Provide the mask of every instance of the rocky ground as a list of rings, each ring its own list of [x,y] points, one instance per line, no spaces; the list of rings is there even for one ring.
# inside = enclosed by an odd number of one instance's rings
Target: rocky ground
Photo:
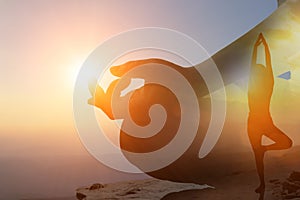
[[[155,179],[148,179],[146,180],[133,181],[110,184],[103,184],[97,183],[90,186],[91,187],[80,188],[76,190],[76,195],[77,199],[81,200],[85,200],[122,199],[120,200],[133,199],[147,200],[151,199],[156,200],[162,199],[165,196],[170,193],[179,192],[187,190],[200,190],[209,186],[204,185],[200,185],[188,183],[179,183],[161,180]]]
[[[296,146],[289,150],[278,152],[268,152],[265,161],[266,182],[267,180],[266,189],[264,195],[255,194],[254,190],[258,185],[258,178],[254,165],[248,165],[249,161],[245,157],[241,161],[241,166],[245,162],[249,169],[238,171],[226,176],[221,177],[217,180],[214,180],[214,187],[209,187],[206,185],[201,185],[189,183],[178,183],[155,179],[150,179],[108,184],[94,184],[88,187],[80,188],[76,190],[76,198],[80,200],[120,199],[121,200],[133,199],[146,200],[156,200],[160,199],[165,200],[201,200],[205,199],[218,200],[230,199],[231,200],[253,200],[257,199],[264,200],[284,200],[289,199],[296,200],[300,200],[300,166],[299,157],[300,147]]]
[[[251,189],[253,184],[249,183],[243,185],[236,183],[244,181],[243,180],[244,175],[236,174],[233,181],[224,187],[213,188],[206,185],[200,185],[188,183],[177,183],[163,180],[151,179],[118,183],[110,184],[104,184],[96,183],[88,187],[80,188],[76,190],[76,198],[79,200],[100,200],[116,199],[125,200],[129,199],[150,200],[157,200],[161,199],[165,200],[188,199],[207,199],[220,200],[225,198],[236,199],[259,199],[259,195],[254,193]],[[265,196],[260,199],[270,200],[286,200],[290,199],[295,200],[300,200],[300,172],[293,171],[287,178],[279,179],[271,179],[266,189]],[[233,182],[238,185],[232,186]],[[245,174],[253,174],[249,172]],[[224,179],[228,180],[228,178]]]
[[[281,180],[276,179],[272,180],[270,180],[270,182],[272,185],[273,190],[272,194],[275,198],[284,200],[287,199],[296,199],[300,200],[300,172],[295,172],[295,171],[291,173],[288,178]]]

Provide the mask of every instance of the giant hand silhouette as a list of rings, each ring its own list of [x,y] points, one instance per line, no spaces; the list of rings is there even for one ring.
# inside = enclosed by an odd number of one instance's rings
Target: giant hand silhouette
[[[97,85],[95,89],[91,88],[91,92],[94,97],[89,100],[89,104],[93,105],[101,109],[111,119],[124,119],[124,125],[129,117],[136,125],[144,127],[155,123],[152,127],[157,126],[162,127],[159,129],[154,128],[157,132],[150,137],[146,137],[137,131],[132,131],[136,133],[129,133],[128,130],[134,130],[130,125],[126,130],[125,124],[120,132],[120,142],[122,150],[138,153],[152,152],[162,148],[172,140],[175,136],[181,121],[181,116],[182,112],[179,101],[174,93],[180,93],[181,97],[187,91],[177,83],[178,86],[176,91],[172,91],[169,87],[152,82],[153,76],[158,76],[162,79],[169,79],[173,77],[168,74],[161,73],[159,74],[152,74],[161,66],[172,69],[173,72],[179,74],[184,77],[193,89],[196,95],[197,107],[192,109],[199,109],[199,105],[207,107],[203,108],[202,117],[205,115],[205,109],[209,110],[210,106],[209,97],[201,102],[201,93],[208,93],[207,88],[202,78],[196,70],[192,67],[188,68],[184,68],[173,63],[160,59],[144,59],[146,60],[131,61],[119,66],[115,66],[110,69],[111,73],[119,78],[110,84],[106,92],[101,87]],[[151,117],[151,107],[158,104],[163,107],[166,113],[165,123],[161,126],[160,121],[155,125],[156,121],[155,117]],[[143,78],[145,82],[144,86],[129,93],[121,97],[121,91],[128,87],[131,78]],[[137,71],[134,70],[147,64],[149,67],[154,66],[153,70],[147,71],[145,74],[143,70]],[[178,82],[181,80],[169,80],[169,82]],[[129,77],[125,75],[132,72]],[[206,127],[202,123],[201,127]],[[129,116],[127,113],[129,110]],[[134,137],[134,135],[139,137]]]

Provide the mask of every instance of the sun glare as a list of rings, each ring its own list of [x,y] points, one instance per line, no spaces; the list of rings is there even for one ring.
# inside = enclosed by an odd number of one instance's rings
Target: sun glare
[[[78,74],[84,62],[84,56],[78,56],[76,57],[71,59],[70,63],[67,68],[66,73],[67,73],[66,77],[66,84],[72,87],[73,88],[75,84]]]

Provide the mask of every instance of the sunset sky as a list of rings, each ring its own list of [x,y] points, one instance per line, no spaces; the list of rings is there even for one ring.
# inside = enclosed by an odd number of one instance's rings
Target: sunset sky
[[[226,2],[214,0],[199,1],[193,0],[188,2],[178,1],[163,1],[155,0],[150,4],[145,1],[126,2],[114,0],[110,1],[0,1],[0,45],[0,74],[1,86],[0,109],[2,113],[0,117],[1,151],[0,156],[14,156],[48,154],[67,154],[80,153],[84,150],[77,136],[73,121],[72,102],[73,85],[81,65],[93,49],[102,42],[116,34],[130,29],[151,26],[168,28],[180,31],[194,38],[212,54],[228,44],[246,32],[276,9],[277,5],[276,1],[263,1],[259,0],[243,1],[231,0]]]
[[[300,142],[298,133],[300,116],[299,117],[300,109],[298,105],[300,94],[300,51],[299,47],[300,39],[300,1],[289,1],[288,3],[283,5],[280,9],[281,12],[276,12],[255,29],[256,33],[263,32],[268,42],[271,54],[274,78],[285,72],[291,71],[291,79],[287,80],[280,78],[275,78],[275,82],[271,104],[271,111],[275,122],[293,138],[295,144],[299,144]],[[247,105],[247,88],[239,87],[239,82],[235,85],[227,86],[228,96],[229,100],[242,102]]]
[[[277,9],[277,0],[271,0],[191,0],[187,1],[179,0],[151,0],[128,1],[116,0],[107,1],[103,0],[29,0],[25,1],[9,0],[0,0],[0,121],[0,163],[18,158],[30,158],[28,166],[18,161],[8,165],[1,165],[0,176],[4,180],[0,188],[8,194],[9,189],[18,185],[15,190],[36,192],[36,188],[41,187],[40,194],[53,191],[60,191],[63,196],[67,190],[72,195],[75,187],[98,181],[100,176],[105,181],[115,181],[122,175],[100,164],[89,156],[78,136],[73,115],[73,90],[77,75],[82,65],[92,51],[105,41],[122,32],[137,28],[150,27],[161,27],[179,31],[191,37],[204,47],[211,56],[243,35],[267,17]],[[294,140],[294,144],[300,144],[299,126],[300,116],[300,46],[300,1],[291,0],[280,7],[281,12],[275,14],[256,29],[257,33],[262,30],[271,49],[274,77],[290,70],[292,76],[290,80],[275,78],[275,85],[271,105],[272,116],[276,124]],[[226,86],[227,102],[238,105],[242,109],[232,112],[239,122],[244,123],[248,113],[247,100],[247,89],[242,81]],[[90,158],[87,164],[72,158],[78,155]],[[23,177],[36,178],[32,185],[26,183],[28,179]],[[96,167],[103,167],[100,169],[90,170],[89,166]],[[238,133],[245,136],[248,145],[247,133]],[[47,161],[48,156],[54,158]],[[48,185],[43,185],[46,180]],[[14,190],[12,194],[18,193]]]

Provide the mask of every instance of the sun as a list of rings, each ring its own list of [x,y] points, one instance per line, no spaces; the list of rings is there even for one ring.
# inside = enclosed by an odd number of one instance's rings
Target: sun
[[[65,71],[66,75],[66,84],[72,88],[74,88],[77,78],[78,75],[83,64],[85,60],[85,57],[83,56],[76,56],[71,58],[68,65],[67,66]]]

